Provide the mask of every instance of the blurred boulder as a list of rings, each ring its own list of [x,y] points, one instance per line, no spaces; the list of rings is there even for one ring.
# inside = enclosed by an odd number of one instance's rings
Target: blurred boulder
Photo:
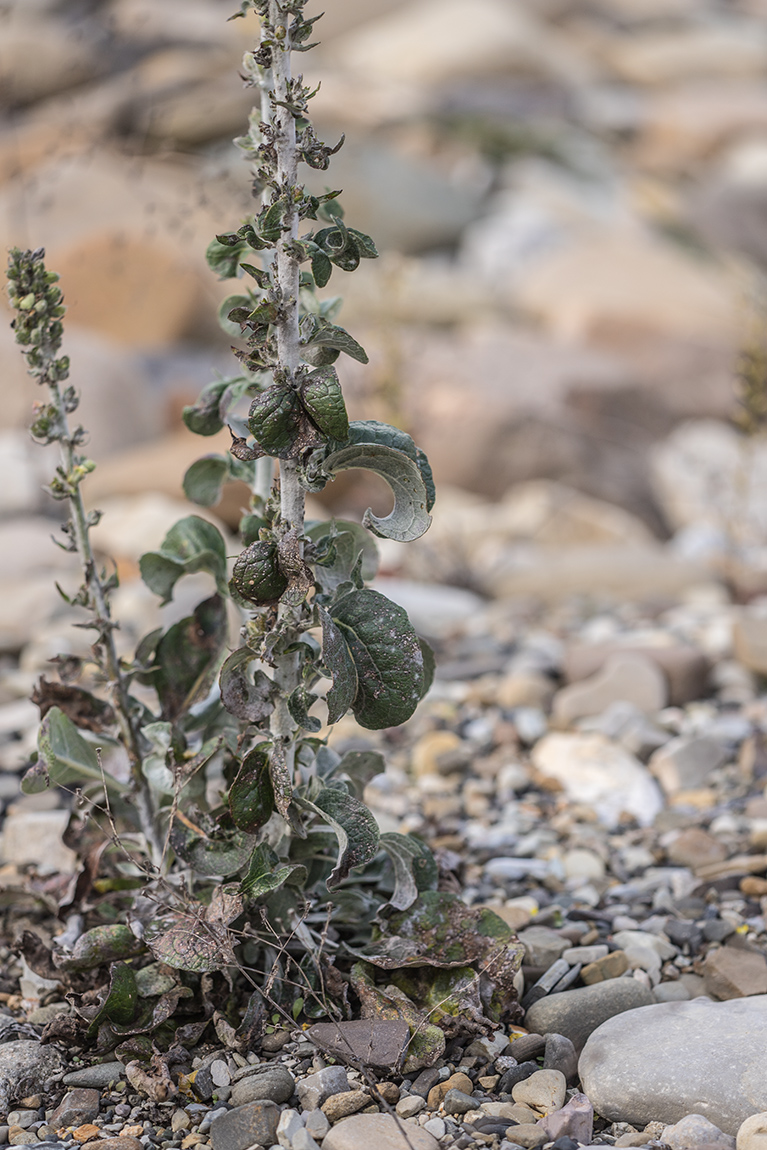
[[[761,135],[747,137],[733,147],[715,172],[699,184],[690,197],[690,219],[709,243],[719,248],[728,249],[757,262],[763,269],[767,264],[767,122]]]
[[[164,0],[160,6],[153,0],[109,0],[106,7],[106,17],[113,31],[121,37],[139,44],[176,42],[197,43],[217,43],[244,51],[251,48],[253,40],[258,38],[258,24],[255,12],[249,12],[246,18],[229,21],[233,9],[229,0]]]
[[[470,20],[462,0],[416,0],[341,37],[333,44],[331,58],[334,62],[362,76],[385,77],[419,85],[432,85],[470,75],[486,75],[492,72],[513,72],[560,77],[574,83],[581,83],[589,76],[589,68],[574,45],[565,42],[553,29],[537,19],[528,6],[503,0],[473,0]]]
[[[634,150],[634,158],[642,167],[668,171],[687,170],[706,162],[745,132],[767,132],[767,88],[757,80],[746,80],[737,78],[723,80],[704,79],[682,84],[676,84],[652,94],[645,104],[640,131]]]
[[[50,13],[30,12],[27,7],[15,6],[8,10],[5,5],[0,10],[0,100],[6,108],[26,105],[57,92],[65,91],[105,70],[107,59],[101,45],[79,25],[70,24]]]
[[[601,62],[612,70],[621,80],[642,85],[660,85],[688,80],[728,77],[764,76],[767,72],[767,29],[757,20],[720,19],[698,24],[694,22],[675,28],[653,29],[640,33],[634,30],[630,36],[594,38],[598,41],[597,54]]]
[[[549,330],[564,338],[597,338],[614,327],[643,334],[644,339],[656,333],[681,337],[704,336],[709,340],[731,341],[737,329],[739,291],[718,266],[686,256],[683,251],[639,229],[591,229],[582,231],[551,251],[543,254],[530,266],[515,292],[516,302],[527,314],[543,322]]]

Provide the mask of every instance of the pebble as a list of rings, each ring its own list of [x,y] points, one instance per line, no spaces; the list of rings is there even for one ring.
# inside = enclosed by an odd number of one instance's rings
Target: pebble
[[[671,1126],[692,1113],[701,1114],[726,1134],[735,1135],[741,1123],[758,1109],[767,1111],[767,995],[717,1002],[702,997],[692,1001],[655,1004],[633,1012],[628,1027],[620,1016],[609,1019],[592,1034],[578,1062],[582,1086],[597,1112],[611,1121],[627,1121],[638,1127],[657,1119]]]
[[[419,1095],[411,1095],[400,1098],[396,1105],[396,1111],[399,1116],[405,1119],[413,1117],[422,1111],[426,1105],[425,1099]]]
[[[545,1069],[539,1070],[528,1078],[516,1084],[511,1091],[514,1101],[528,1106],[546,1115],[561,1108],[564,1104],[567,1084],[564,1074],[557,1070]]]
[[[703,1115],[693,1113],[688,1115],[675,1124],[665,1128],[661,1139],[673,1150],[731,1150],[735,1150],[735,1138],[724,1133]]]
[[[352,1089],[348,1091],[332,1095],[323,1103],[321,1109],[332,1125],[348,1116],[356,1113],[370,1103],[370,1097],[364,1090]]]
[[[599,715],[615,702],[630,703],[642,712],[653,714],[659,711],[666,705],[668,694],[666,679],[662,671],[648,658],[639,653],[615,653],[606,662],[603,668],[590,678],[564,687],[554,696],[553,717],[557,725],[566,726],[583,717]]]
[[[539,1125],[550,1140],[554,1141],[566,1137],[572,1139],[577,1143],[588,1145],[591,1141],[593,1132],[594,1110],[589,1100],[584,1094],[575,1092],[565,1105],[547,1114],[540,1120]]]
[[[543,1068],[556,1070],[562,1073],[570,1085],[577,1079],[578,1055],[571,1040],[564,1035],[549,1033],[546,1037]]]
[[[310,1110],[319,1108],[331,1095],[336,1095],[351,1089],[345,1069],[341,1066],[329,1066],[298,1081],[296,1088],[299,1102],[303,1110]]]
[[[752,1115],[743,1122],[737,1131],[736,1144],[736,1150],[767,1150],[767,1111]]]
[[[468,1093],[458,1089],[452,1088],[445,1095],[442,1103],[445,1113],[451,1115],[463,1115],[480,1108],[480,1102]]]
[[[325,1136],[330,1128],[330,1123],[326,1115],[319,1109],[304,1112],[302,1116],[305,1123],[305,1127],[315,1140],[322,1140]]]
[[[453,1089],[470,1095],[473,1089],[472,1080],[465,1074],[460,1072],[451,1075],[430,1089],[427,1098],[427,1105],[430,1110],[435,1110],[439,1108],[448,1092]]]
[[[140,1150],[142,1143],[138,1138],[126,1135],[119,1135],[119,1136],[103,1139],[99,1139],[88,1143],[89,1150]]]
[[[55,1127],[72,1126],[92,1122],[99,1113],[100,1099],[100,1092],[93,1088],[75,1088],[67,1093],[52,1115],[50,1121]]]

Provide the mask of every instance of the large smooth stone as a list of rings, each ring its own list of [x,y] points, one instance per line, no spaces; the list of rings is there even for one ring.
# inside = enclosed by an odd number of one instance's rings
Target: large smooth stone
[[[593,985],[550,995],[534,1003],[527,1012],[524,1024],[530,1031],[541,1034],[559,1034],[569,1038],[577,1050],[581,1050],[591,1034],[607,1020],[618,1014],[646,1006],[653,1001],[651,992],[632,978],[613,978]]]
[[[590,1037],[578,1062],[582,1086],[598,1114],[612,1121],[623,1121],[641,1127],[654,1120],[673,1125],[690,1113],[702,1114],[727,1134],[736,1134],[741,1123],[756,1112],[767,1111],[767,994],[721,1002],[700,998],[687,1002],[670,1002],[647,1006],[604,1022]]]

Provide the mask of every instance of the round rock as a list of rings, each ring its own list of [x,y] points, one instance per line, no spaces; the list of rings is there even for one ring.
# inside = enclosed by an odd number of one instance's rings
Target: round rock
[[[591,1035],[578,1062],[582,1087],[599,1114],[611,1121],[625,1121],[641,1128],[654,1119],[673,1125],[693,1112],[701,1115],[727,1134],[735,1135],[742,1123],[756,1112],[767,1112],[767,994],[721,1002],[700,998],[691,1001],[654,1004],[608,1020]]]
[[[564,1104],[566,1093],[566,1080],[564,1074],[557,1070],[551,1069],[538,1071],[523,1081],[516,1084],[511,1091],[515,1102],[527,1105],[544,1114],[548,1114],[561,1108]]]
[[[661,1137],[663,1142],[673,1150],[735,1150],[735,1138],[724,1133],[708,1119],[699,1114],[689,1114],[674,1125],[666,1127]]]
[[[292,1075],[284,1066],[277,1064],[241,1079],[233,1086],[230,1099],[233,1106],[239,1106],[261,1100],[269,1100],[276,1103],[283,1103],[289,1100],[295,1090],[295,1082]]]
[[[736,1150],[767,1150],[767,1112],[751,1115],[742,1123],[737,1133],[736,1144]]]
[[[407,1123],[407,1139],[395,1118],[387,1114],[353,1116],[333,1127],[323,1140],[323,1150],[357,1150],[366,1146],[373,1147],[377,1150],[439,1150],[439,1143],[433,1135],[422,1127]]]

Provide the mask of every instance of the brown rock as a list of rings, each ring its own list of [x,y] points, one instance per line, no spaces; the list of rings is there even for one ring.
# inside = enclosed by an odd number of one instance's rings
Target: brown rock
[[[101,1128],[91,1123],[86,1123],[76,1128],[72,1133],[72,1136],[78,1143],[83,1144],[91,1141],[99,1137],[102,1132]]]
[[[720,743],[708,736],[678,736],[653,753],[648,763],[649,769],[658,780],[664,792],[668,795],[673,795],[683,791],[693,790],[705,784],[710,774],[727,761],[727,754]]]
[[[629,969],[629,961],[624,951],[616,950],[593,962],[586,965],[581,972],[581,979],[587,985],[592,985],[599,982],[620,977]]]
[[[387,1081],[377,1082],[374,1090],[390,1105],[395,1105],[399,1101],[400,1093],[399,1087],[396,1083]]]
[[[676,865],[694,868],[703,865],[720,862],[727,857],[727,851],[723,844],[711,834],[698,827],[690,827],[680,833],[678,837],[668,846],[667,851],[669,861]]]
[[[523,1123],[513,1127],[513,1137],[516,1144],[530,1150],[542,1145],[549,1140],[548,1136],[541,1127],[536,1124],[529,1124]]]
[[[51,94],[63,91],[87,79],[91,79],[100,68],[100,55],[84,34],[82,22],[77,32],[48,12],[43,19],[27,15],[21,6],[10,13],[4,11],[2,36],[0,40],[0,73],[3,79],[3,101],[6,106],[27,104]]]
[[[334,1124],[340,1120],[358,1112],[370,1103],[370,1097],[365,1090],[351,1090],[332,1095],[322,1104],[321,1109],[330,1122]]]
[[[740,881],[739,888],[745,896],[759,898],[767,896],[767,879],[754,876],[747,876]]]
[[[475,1087],[472,1081],[466,1074],[458,1072],[432,1087],[427,1097],[427,1105],[430,1110],[437,1110],[448,1091],[452,1089],[456,1089],[470,1095]]]
[[[414,745],[411,756],[412,768],[416,777],[427,775],[451,773],[466,766],[468,759],[468,749],[456,733],[448,730],[436,730],[425,733]]]
[[[725,1000],[767,993],[767,960],[760,954],[727,946],[708,952],[704,965],[704,976],[706,993],[720,1000]]]
[[[691,163],[707,159],[743,132],[767,130],[767,95],[761,82],[740,79],[718,80],[708,77],[704,80],[674,85],[655,94],[648,100],[635,154],[643,167],[678,171]]]

